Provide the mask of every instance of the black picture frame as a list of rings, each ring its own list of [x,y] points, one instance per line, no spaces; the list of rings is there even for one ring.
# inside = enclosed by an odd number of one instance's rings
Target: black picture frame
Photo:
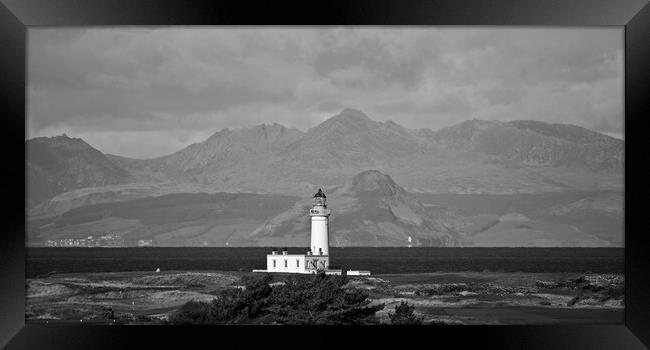
[[[644,225],[644,202],[647,197],[643,169],[648,129],[650,85],[650,7],[647,0],[544,0],[432,0],[381,2],[376,1],[260,2],[237,1],[103,0],[0,0],[0,98],[2,109],[1,153],[5,161],[2,168],[3,229],[0,234],[0,345],[10,349],[130,348],[137,344],[149,348],[173,345],[186,347],[200,339],[215,348],[227,348],[254,341],[263,346],[339,346],[350,340],[362,341],[366,349],[392,340],[403,346],[441,347],[445,342],[456,348],[473,347],[503,349],[640,349],[650,347],[650,244]],[[553,26],[625,26],[625,258],[626,296],[625,325],[599,326],[447,326],[407,328],[390,326],[333,328],[259,327],[236,327],[98,326],[25,324],[24,314],[25,246],[25,192],[19,185],[25,181],[24,152],[26,113],[26,44],[27,26],[197,25],[230,25],[234,24],[303,25],[468,25]]]

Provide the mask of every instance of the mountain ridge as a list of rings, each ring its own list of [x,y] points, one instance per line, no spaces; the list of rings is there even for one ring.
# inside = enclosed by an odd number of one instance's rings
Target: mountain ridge
[[[233,129],[225,128],[214,133],[204,141],[195,143],[171,154],[151,159],[136,159],[107,154],[95,154],[98,162],[120,174],[105,181],[88,182],[88,186],[101,186],[135,182],[176,182],[200,185],[233,192],[290,193],[296,194],[315,185],[342,185],[353,175],[366,170],[374,169],[390,174],[410,191],[423,192],[453,192],[514,193],[559,191],[616,185],[622,178],[624,155],[624,141],[576,126],[523,120],[504,122],[473,119],[434,131],[430,129],[408,129],[390,120],[383,122],[374,121],[360,110],[346,109],[304,132],[275,123]],[[28,172],[34,174],[31,188],[49,187],[47,169],[35,167],[30,160],[39,149],[28,149]],[[32,204],[80,187],[52,187],[51,192],[29,199]],[[103,176],[99,170],[98,179]]]
[[[362,111],[350,108],[345,108],[341,112],[310,128],[306,132],[293,127],[288,127],[278,123],[253,125],[239,128],[222,128],[214,133],[204,141],[191,144],[178,151],[166,155],[153,158],[139,159],[110,154],[105,155],[112,157],[136,161],[150,161],[168,157],[185,149],[204,143],[220,134],[227,133],[264,129],[268,127],[275,128],[280,128],[293,131],[306,136],[311,131],[316,131],[320,127],[330,124],[348,126],[353,125],[376,128],[380,124],[389,129],[399,129],[403,133],[425,138],[443,139],[443,136],[464,139],[461,132],[456,132],[457,128],[468,132],[468,128],[483,129],[492,126],[502,125],[514,127],[523,130],[529,130],[549,136],[579,143],[592,143],[596,139],[604,143],[625,144],[623,140],[582,127],[570,124],[558,123],[550,123],[532,120],[516,120],[504,121],[473,119],[465,120],[453,125],[434,130],[429,128],[409,129],[391,120],[381,122],[372,120]],[[553,132],[551,128],[561,128],[566,129],[564,133]],[[576,133],[588,133],[589,137],[580,138]],[[348,132],[344,128],[339,128],[335,131]],[[355,123],[346,123],[353,119]],[[573,134],[568,131],[573,131]]]

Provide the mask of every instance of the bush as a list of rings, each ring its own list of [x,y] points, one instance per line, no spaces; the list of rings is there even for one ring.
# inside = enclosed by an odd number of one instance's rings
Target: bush
[[[423,322],[421,318],[415,316],[414,311],[414,306],[409,306],[407,302],[401,301],[400,305],[396,306],[394,313],[390,313],[389,317],[391,321],[391,324],[398,325],[421,325]]]
[[[188,302],[170,316],[170,323],[175,324],[369,324],[378,323],[375,313],[383,308],[383,305],[369,306],[368,293],[360,290],[346,290],[342,288],[347,282],[347,278],[342,276],[328,276],[322,273],[317,275],[288,277],[283,285],[269,286],[273,276],[267,274],[262,278],[250,278],[243,281],[245,289],[230,289],[221,291],[211,303]]]
[[[610,299],[619,300],[619,299],[623,299],[625,295],[625,290],[624,286],[609,286],[602,294],[600,300],[602,301],[606,301]]]
[[[572,306],[576,304],[580,299],[580,297],[578,296],[573,297],[571,300],[570,299],[567,303],[567,306]]]
[[[556,287],[561,287],[564,285],[551,281],[544,281],[538,280],[535,282],[535,286],[539,288],[549,289],[558,288]]]
[[[169,320],[171,324],[189,325],[193,325],[210,324],[208,316],[209,314],[209,304],[207,303],[190,301],[182,305],[180,309],[175,312],[171,315]]]

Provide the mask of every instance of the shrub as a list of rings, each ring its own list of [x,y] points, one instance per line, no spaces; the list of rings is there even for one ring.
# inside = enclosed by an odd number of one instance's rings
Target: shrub
[[[369,306],[368,293],[357,289],[347,290],[341,287],[347,283],[347,278],[340,276],[328,276],[322,273],[317,275],[288,277],[283,285],[269,286],[273,276],[267,274],[262,278],[247,278],[244,282],[244,289],[230,289],[221,291],[211,303],[188,302],[170,316],[170,323],[175,324],[367,324],[378,323],[375,313],[383,308],[383,305]]]
[[[613,285],[605,289],[601,296],[600,300],[602,301],[606,301],[610,299],[614,299],[616,300],[623,299],[625,295],[625,290],[624,286],[619,286]]]
[[[207,303],[190,301],[181,306],[181,308],[172,314],[169,319],[170,323],[174,324],[185,325],[193,325],[208,324],[210,323],[208,318],[209,312],[209,304]]]
[[[572,306],[576,304],[580,299],[580,297],[578,296],[576,296],[567,302],[567,306]]]
[[[396,306],[394,313],[390,313],[389,317],[391,321],[391,324],[398,325],[419,325],[423,323],[422,319],[414,315],[414,306],[409,306],[407,302],[401,301],[400,305]]]

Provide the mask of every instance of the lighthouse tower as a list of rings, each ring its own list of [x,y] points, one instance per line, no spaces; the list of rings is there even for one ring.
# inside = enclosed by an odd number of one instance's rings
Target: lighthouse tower
[[[317,193],[314,195],[312,208],[310,209],[311,223],[311,241],[310,248],[313,255],[329,256],[329,217],[331,212],[327,208],[326,197],[320,188]]]
[[[313,204],[310,210],[311,224],[311,240],[309,249],[306,254],[289,254],[286,248],[281,251],[280,255],[275,248],[267,256],[267,268],[264,270],[254,268],[253,272],[288,273],[315,274],[321,272],[331,275],[338,275],[342,274],[342,269],[330,269],[329,248],[329,218],[331,211],[327,208],[326,197],[320,188],[313,198]],[[348,270],[347,275],[370,275],[370,271],[364,270]]]

